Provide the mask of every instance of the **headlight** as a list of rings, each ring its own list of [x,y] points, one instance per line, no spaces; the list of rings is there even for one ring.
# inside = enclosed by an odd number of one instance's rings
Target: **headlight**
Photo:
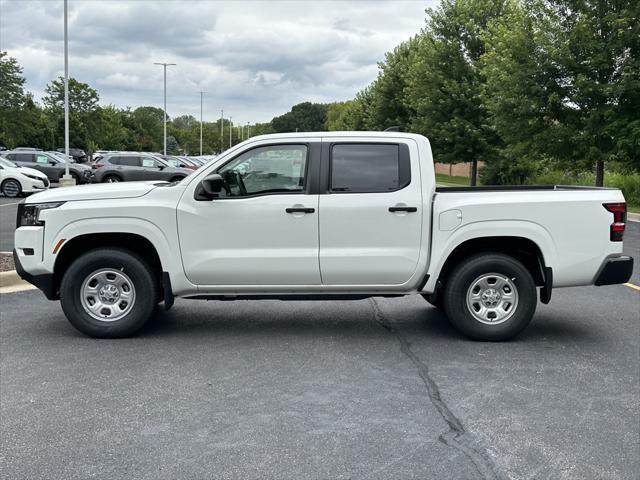
[[[62,205],[65,202],[57,202],[53,203],[29,204],[22,203],[18,205],[17,214],[17,228],[24,226],[43,226],[44,222],[39,220],[39,215],[41,211],[48,209],[56,208]]]
[[[23,174],[27,177],[34,180],[41,181],[43,182],[43,179],[40,177],[34,175],[28,174]]]

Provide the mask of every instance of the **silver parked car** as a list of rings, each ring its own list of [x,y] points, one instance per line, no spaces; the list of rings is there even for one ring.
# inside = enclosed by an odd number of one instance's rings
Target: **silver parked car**
[[[149,154],[125,152],[116,152],[105,155],[92,165],[95,173],[94,182],[101,182],[112,183],[126,181],[139,181],[154,180],[179,181],[191,173],[190,169],[172,167],[161,159]]]

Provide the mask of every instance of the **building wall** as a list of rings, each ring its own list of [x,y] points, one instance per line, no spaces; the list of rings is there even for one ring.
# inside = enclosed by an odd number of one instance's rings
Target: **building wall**
[[[435,163],[435,169],[436,173],[441,174],[452,176],[458,176],[463,177],[470,178],[471,174],[471,162],[465,162],[463,163],[452,164],[442,163]],[[484,166],[484,162],[480,161],[478,164],[478,171]]]

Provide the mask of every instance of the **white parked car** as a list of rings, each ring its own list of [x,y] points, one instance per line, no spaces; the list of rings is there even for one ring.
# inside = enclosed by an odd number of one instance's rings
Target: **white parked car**
[[[49,180],[45,174],[37,170],[19,166],[7,159],[0,157],[0,192],[7,197],[16,197],[24,193],[40,192],[49,188]]]
[[[519,334],[534,317],[539,289],[540,301],[548,303],[554,288],[584,285],[604,285],[628,282],[634,261],[621,253],[627,206],[620,189],[545,186],[521,187],[437,188],[430,144],[424,136],[392,132],[327,132],[256,136],[232,148],[179,182],[140,182],[57,190],[35,195],[19,206],[14,255],[19,276],[39,287],[49,299],[59,299],[71,324],[94,338],[132,335],[150,319],[158,302],[170,309],[176,296],[197,299],[351,299],[419,294],[443,310],[456,328],[473,339],[504,340]]]

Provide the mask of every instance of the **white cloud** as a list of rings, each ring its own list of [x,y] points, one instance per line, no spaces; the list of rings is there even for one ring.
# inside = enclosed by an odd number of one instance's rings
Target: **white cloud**
[[[168,69],[168,114],[174,115],[199,113],[199,90],[206,90],[205,111],[209,119],[215,118],[222,107],[239,121],[266,121],[304,100],[327,102],[351,98],[375,78],[377,67],[385,52],[417,33],[424,23],[424,8],[436,6],[437,0],[413,1],[174,1],[106,1],[70,0],[70,74],[98,90],[103,104],[112,103],[119,106],[162,105],[162,70],[152,62],[165,61],[179,64]],[[62,1],[0,0],[0,47],[16,58],[24,68],[28,88],[40,97],[47,82],[63,73]]]

